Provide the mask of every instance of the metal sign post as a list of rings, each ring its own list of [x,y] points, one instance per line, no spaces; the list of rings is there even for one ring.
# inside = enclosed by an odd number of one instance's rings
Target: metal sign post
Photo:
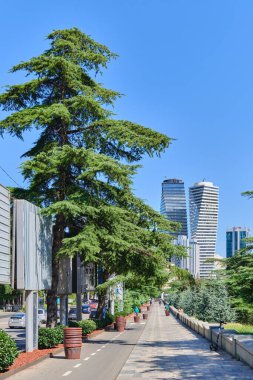
[[[26,352],[32,352],[33,350],[38,348],[38,293],[33,291],[26,291],[26,345]]]
[[[10,275],[10,195],[8,190],[1,185],[0,186],[0,284],[10,284],[11,280]]]
[[[17,289],[25,290],[26,300],[26,351],[30,352],[38,347],[38,291],[50,289],[52,278],[52,223],[51,219],[44,217],[41,213],[39,208],[29,202],[22,200],[15,200],[13,210],[13,251],[15,274],[15,281]]]

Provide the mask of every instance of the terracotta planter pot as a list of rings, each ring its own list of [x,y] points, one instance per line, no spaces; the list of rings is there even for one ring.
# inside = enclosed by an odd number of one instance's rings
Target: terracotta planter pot
[[[81,347],[72,347],[70,348],[66,348],[64,349],[65,353],[65,358],[68,359],[80,359],[81,351]]]
[[[82,328],[65,328],[64,331],[64,343],[65,357],[68,359],[80,359],[81,348],[82,346]]]
[[[134,321],[135,323],[139,323],[140,321],[140,316],[136,315],[134,317]]]
[[[171,315],[170,314],[169,310],[165,310],[165,315],[167,316]]]
[[[150,306],[147,306],[147,311],[150,311]]]
[[[148,314],[144,313],[143,315],[143,319],[148,319]]]
[[[121,332],[125,330],[126,322],[125,317],[123,316],[119,316],[117,317],[116,318],[116,327],[118,332]]]

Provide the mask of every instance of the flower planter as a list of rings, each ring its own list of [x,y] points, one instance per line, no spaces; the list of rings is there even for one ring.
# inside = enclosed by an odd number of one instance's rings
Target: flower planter
[[[165,310],[165,315],[167,316],[171,315],[170,314],[169,310]]]
[[[147,306],[147,311],[150,311],[150,306]]]
[[[148,319],[148,314],[146,313],[143,314],[143,319],[146,319],[144,320]]]
[[[135,315],[134,317],[134,321],[135,323],[139,323],[140,321],[140,316],[139,315]]]

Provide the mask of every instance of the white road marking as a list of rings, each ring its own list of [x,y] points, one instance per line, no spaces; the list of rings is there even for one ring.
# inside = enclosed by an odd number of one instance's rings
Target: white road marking
[[[103,345],[102,348],[105,348],[106,346],[107,345]]]
[[[82,360],[86,361],[90,359],[90,358],[91,357],[87,357]]]
[[[139,323],[142,325],[146,323],[144,322]]]
[[[73,371],[69,371],[65,372],[62,376],[66,376],[65,377],[71,374],[72,372]]]
[[[97,355],[96,354],[96,353],[92,353],[91,356]]]
[[[100,349],[97,349],[97,352],[101,351],[101,347]]]
[[[79,363],[77,364],[72,368],[77,368],[81,366],[82,364],[83,363]]]

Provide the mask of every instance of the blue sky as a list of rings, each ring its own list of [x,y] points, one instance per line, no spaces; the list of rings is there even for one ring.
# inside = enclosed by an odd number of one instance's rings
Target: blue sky
[[[107,86],[125,94],[116,104],[114,110],[118,118],[134,121],[162,132],[176,139],[161,158],[145,158],[142,162],[143,167],[135,179],[134,186],[136,194],[159,211],[160,205],[161,183],[165,177],[184,179],[186,188],[204,178],[220,187],[219,223],[217,253],[225,256],[225,231],[227,227],[244,225],[253,229],[253,201],[240,196],[242,191],[253,189],[253,180],[251,171],[253,160],[251,149],[253,134],[253,25],[252,21],[253,1],[225,0],[130,0],[126,1],[110,0],[87,1],[83,0],[43,0],[43,2],[11,0],[1,4],[0,38],[1,48],[0,86],[24,81],[22,74],[10,75],[8,71],[12,65],[39,54],[48,47],[45,36],[54,29],[62,29],[76,26],[118,54],[119,58],[111,64],[100,80]],[[24,142],[8,137],[0,140],[0,165],[22,186],[22,178],[19,172],[20,157],[31,145],[35,137],[33,133],[26,133]],[[7,186],[14,184],[0,169],[0,183]]]

